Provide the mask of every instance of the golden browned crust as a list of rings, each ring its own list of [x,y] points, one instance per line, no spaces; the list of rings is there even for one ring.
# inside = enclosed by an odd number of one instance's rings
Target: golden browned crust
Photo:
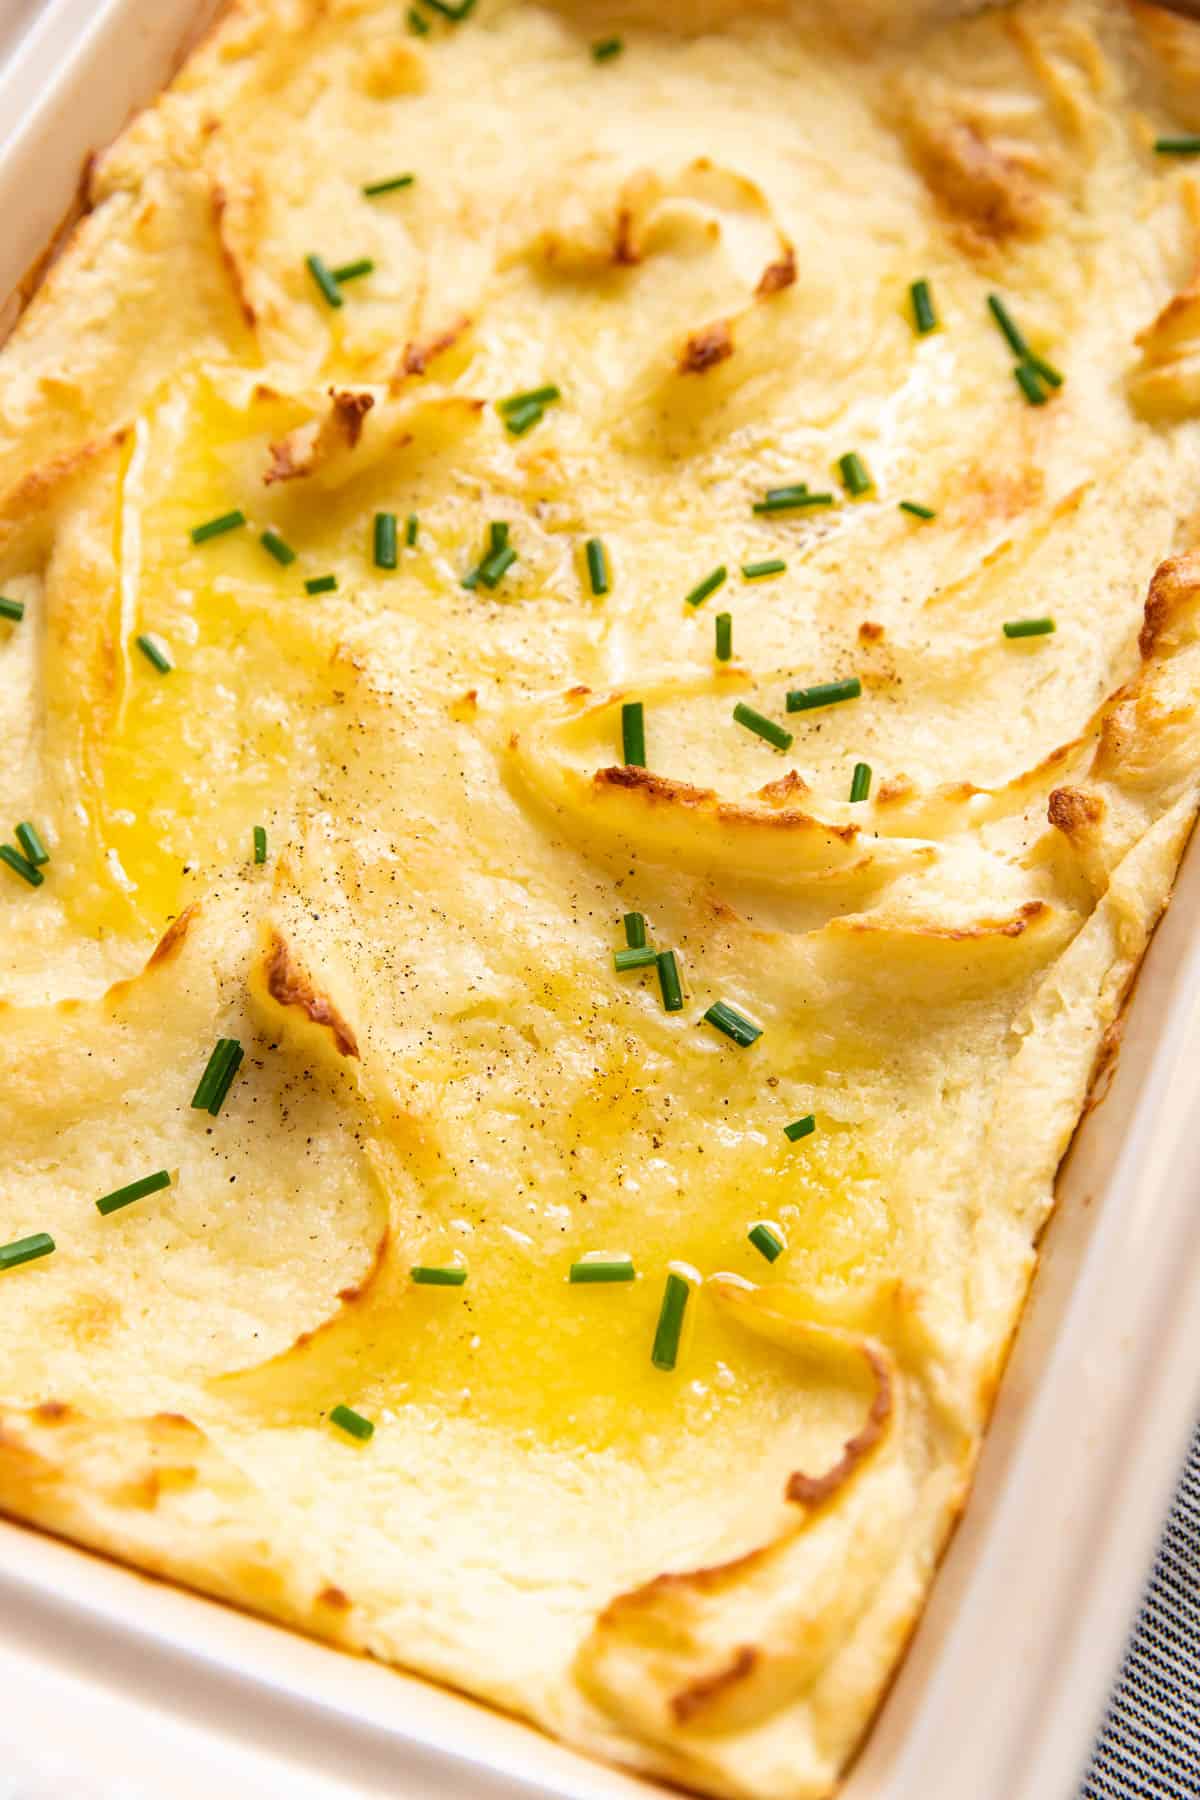
[[[112,1496],[118,1504],[147,1511],[154,1511],[165,1494],[185,1491],[194,1486],[198,1478],[198,1471],[194,1465],[170,1465],[158,1463],[139,1474],[133,1476],[113,1489]]]
[[[1106,1029],[1100,1041],[1088,1092],[1081,1115],[1081,1120],[1101,1105],[1108,1093],[1116,1073],[1126,1024],[1128,993],[1122,1010]]]
[[[860,835],[860,827],[852,824],[833,824],[790,808],[767,811],[740,803],[720,801],[714,791],[664,777],[636,765],[617,765],[596,770],[592,783],[598,792],[619,791],[636,795],[651,805],[669,805],[700,810],[711,810],[720,822],[735,829],[741,826],[768,827],[779,832],[814,832],[849,845]]]
[[[336,430],[347,448],[355,448],[361,437],[365,417],[375,404],[374,397],[371,393],[343,391],[330,388],[330,394],[334,405],[330,417],[330,428]]]
[[[28,525],[42,523],[51,504],[59,498],[74,479],[94,465],[105,455],[120,448],[128,438],[128,428],[122,427],[106,435],[88,441],[51,457],[24,476],[0,498],[0,556],[5,552],[16,535]]]
[[[391,1240],[390,1227],[385,1226],[376,1244],[370,1266],[364,1276],[356,1283],[339,1290],[338,1298],[346,1307],[362,1303],[369,1295],[372,1288],[377,1282],[385,1267]]]
[[[678,369],[681,374],[700,374],[731,357],[734,350],[732,329],[729,320],[717,320],[689,334],[679,357]]]
[[[1053,910],[1045,901],[1035,900],[1023,903],[1010,917],[977,919],[968,925],[948,925],[927,921],[906,924],[905,930],[921,937],[956,943],[993,938],[1017,939],[1033,926],[1049,922]],[[826,929],[833,933],[871,934],[881,930],[879,922],[867,917],[842,916],[832,920]]]
[[[868,1341],[861,1346],[861,1352],[871,1371],[876,1387],[865,1423],[845,1444],[839,1461],[819,1477],[811,1477],[797,1471],[790,1476],[785,1492],[788,1500],[812,1508],[821,1505],[835,1494],[882,1439],[895,1405],[891,1369],[887,1359]]]
[[[759,1661],[759,1653],[753,1645],[744,1645],[737,1648],[726,1666],[706,1676],[697,1678],[671,1696],[669,1703],[672,1716],[679,1725],[685,1726],[691,1723],[712,1704],[722,1698],[730,1688],[745,1680],[754,1673]]]
[[[1041,229],[1045,207],[1040,193],[1012,154],[997,147],[974,122],[963,118],[928,118],[918,113],[909,120],[908,141],[913,159],[937,205],[962,228],[964,240],[969,246],[990,247],[1014,238],[1031,236]]]
[[[1150,54],[1151,71],[1160,79],[1167,103],[1188,129],[1200,128],[1200,21],[1175,10],[1143,0],[1129,0],[1129,10],[1137,30]]]
[[[317,1605],[338,1613],[348,1612],[353,1605],[349,1597],[339,1586],[328,1584],[316,1593],[315,1600]]]
[[[1183,215],[1191,246],[1190,264],[1181,284],[1134,338],[1141,356],[1128,377],[1130,399],[1143,416],[1159,424],[1195,415],[1200,406],[1200,184],[1193,173],[1183,171],[1178,176]],[[1195,25],[1191,27],[1195,50],[1200,54],[1200,30]]]
[[[424,338],[410,341],[406,346],[392,378],[393,387],[399,386],[406,378],[424,376],[431,363],[455,345],[470,328],[471,319],[462,313],[447,327]]]
[[[153,969],[173,959],[182,948],[188,934],[201,913],[201,902],[197,901],[190,904],[170,923],[158,941],[146,964],[146,969]]]
[[[135,992],[145,977],[164,968],[178,957],[202,911],[202,902],[190,903],[165,930],[138,974],[113,983],[106,991],[105,1002],[109,1007],[118,1006]],[[67,997],[56,1003],[59,1008],[68,1009],[81,1003]]]
[[[1200,553],[1193,551],[1181,556],[1170,558],[1159,565],[1152,578],[1144,610],[1144,617],[1138,640],[1142,659],[1149,660],[1166,641],[1174,621],[1181,609],[1189,604],[1200,579]]]
[[[638,793],[652,802],[661,802],[692,806],[710,805],[716,801],[716,790],[699,787],[656,774],[641,766],[629,764],[605,767],[596,771],[593,780],[596,786],[602,788],[608,787]]]
[[[210,182],[209,191],[213,222],[223,264],[228,273],[243,319],[250,329],[254,329],[258,322],[257,312],[249,292],[248,278],[234,244],[227,221],[230,205],[230,196],[223,182],[214,179]]]
[[[54,1400],[38,1403],[33,1409],[33,1416],[39,1424],[55,1424],[64,1422],[72,1416],[72,1409],[68,1403]]]
[[[265,485],[306,477],[338,450],[353,451],[360,442],[366,417],[376,403],[372,393],[341,390],[330,387],[331,407],[314,433],[311,426],[302,426],[269,446],[269,462],[263,478]]]
[[[1103,815],[1103,802],[1100,797],[1071,787],[1062,787],[1052,791],[1049,797],[1047,812],[1049,822],[1069,837],[1075,837],[1097,823]]]
[[[619,266],[632,267],[641,261],[641,254],[637,246],[635,234],[635,215],[633,207],[629,202],[623,202],[618,206],[612,244],[612,261]]]
[[[789,244],[784,255],[767,266],[760,277],[755,290],[756,297],[764,298],[781,291],[793,285],[797,278],[797,266],[794,248]]]
[[[795,769],[790,769],[781,777],[766,784],[757,790],[758,797],[774,807],[784,806],[791,800],[810,793],[812,788]]]
[[[1138,638],[1142,661],[1135,675],[1107,698],[1097,716],[1098,739],[1090,771],[1092,778],[1131,781],[1134,747],[1162,734],[1164,745],[1170,736],[1187,729],[1196,709],[1190,695],[1180,703],[1175,700],[1163,675],[1164,667],[1195,632],[1197,607],[1200,596],[1200,552],[1193,551],[1163,561],[1153,576],[1144,609],[1144,621]]]
[[[265,982],[268,995],[282,1007],[294,1009],[311,1023],[328,1031],[339,1053],[344,1057],[357,1059],[360,1054],[356,1035],[329,998],[317,989],[304,966],[295,958],[287,941],[275,930],[270,929],[264,965]]]

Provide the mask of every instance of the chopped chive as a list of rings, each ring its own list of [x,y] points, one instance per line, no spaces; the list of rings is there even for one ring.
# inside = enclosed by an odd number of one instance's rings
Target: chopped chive
[[[749,1240],[768,1262],[773,1263],[783,1252],[785,1244],[773,1229],[765,1223],[759,1223],[750,1229],[747,1234]]]
[[[30,865],[39,866],[50,861],[50,854],[33,823],[26,820],[15,827],[15,834]]]
[[[752,510],[758,513],[778,513],[788,506],[798,506],[808,491],[808,481],[792,481],[784,488],[768,488],[762,500],[755,500]]]
[[[364,196],[373,198],[409,187],[415,182],[415,175],[410,172],[400,175],[371,182],[362,185],[361,191]]]
[[[1177,136],[1163,136],[1156,139],[1153,150],[1159,155],[1200,155],[1200,134],[1185,134]]]
[[[870,766],[864,762],[857,762],[854,768],[850,793],[850,803],[856,803],[866,800],[869,796],[872,777],[872,771]]]
[[[543,407],[562,398],[560,390],[556,385],[550,384],[539,388],[522,392],[502,399],[496,402],[496,409],[503,418],[532,405]]]
[[[49,1254],[56,1249],[55,1241],[51,1235],[45,1232],[39,1232],[0,1246],[0,1271],[5,1271]]]
[[[0,595],[0,618],[19,623],[24,617],[25,603]]]
[[[936,518],[936,512],[932,509],[916,502],[906,500],[899,503],[899,509],[919,519],[928,521]]]
[[[667,1276],[651,1354],[652,1363],[661,1370],[670,1371],[675,1368],[685,1314],[691,1290],[688,1282],[672,1271]]]
[[[314,281],[328,305],[334,308],[341,308],[344,303],[344,298],[331,270],[319,255],[312,253],[305,258],[306,265]]]
[[[443,1267],[416,1265],[410,1269],[410,1276],[413,1283],[419,1285],[450,1286],[460,1286],[466,1283],[468,1272],[464,1267],[447,1266]]]
[[[987,296],[987,304],[997,325],[1017,357],[1023,361],[1027,361],[1031,354],[1028,344],[999,295],[992,293]]]
[[[769,490],[763,500],[753,503],[752,511],[757,514],[769,514],[788,510],[818,506],[832,506],[835,497],[829,492],[814,493],[809,491],[804,483],[793,486]]]
[[[788,690],[786,700],[786,710],[790,713],[818,708],[859,697],[862,691],[860,678],[855,676],[846,679],[816,684],[805,688]]]
[[[694,608],[703,603],[709,596],[720,588],[726,580],[727,572],[725,565],[719,565],[685,596],[685,604]]]
[[[497,402],[496,408],[511,435],[521,435],[542,419],[546,406],[561,398],[560,389],[551,384],[537,389],[510,396]]]
[[[755,580],[785,572],[787,567],[786,561],[779,559],[768,559],[762,561],[750,563],[741,566],[741,574],[745,580]]]
[[[329,1414],[329,1422],[356,1439],[365,1442],[371,1438],[375,1429],[374,1423],[348,1406],[339,1403],[332,1408]]]
[[[212,1117],[218,1116],[244,1054],[240,1045],[234,1041],[233,1048],[228,1051],[222,1064],[220,1076],[215,1085],[207,1109]]]
[[[389,512],[378,512],[374,515],[373,528],[373,559],[376,567],[387,570],[394,570],[397,566],[397,527],[396,514]]]
[[[623,915],[623,923],[625,931],[627,945],[631,948],[640,948],[645,946],[647,939],[645,917],[639,912],[630,912]]]
[[[417,546],[419,530],[419,518],[415,513],[411,513],[407,516],[405,528],[405,542],[408,547]]]
[[[453,23],[460,23],[468,17],[474,8],[476,0],[458,0],[458,4],[451,4],[449,0],[423,0],[423,4]]]
[[[858,497],[871,490],[874,484],[864,462],[857,452],[852,451],[841,456],[838,460],[838,467],[843,484],[851,497]]]
[[[1002,299],[997,294],[989,294],[987,303],[995,321],[1018,360],[1013,372],[1015,378],[1029,404],[1039,406],[1046,403],[1048,396],[1042,386],[1057,389],[1063,385],[1063,376],[1058,370],[1033,353],[1024,335],[1013,319]]]
[[[909,292],[912,307],[914,327],[918,335],[925,335],[934,330],[938,323],[929,281],[923,278],[911,284]]]
[[[494,521],[489,525],[490,553],[496,553],[507,547],[509,542],[509,524],[504,521]]]
[[[311,595],[334,591],[338,585],[337,577],[331,573],[317,577],[307,578],[304,583],[306,592]]]
[[[522,435],[544,417],[544,407],[534,402],[529,402],[503,415],[505,425],[510,434],[516,436]]]
[[[612,1283],[634,1281],[636,1272],[630,1255],[611,1256],[589,1255],[571,1263],[568,1280],[573,1284]]]
[[[1031,353],[1025,360],[1028,367],[1044,382],[1053,389],[1058,389],[1063,385],[1064,379],[1062,373],[1043,359]]]
[[[793,734],[745,703],[739,702],[732,711],[734,720],[782,752],[787,750],[793,744]]]
[[[256,824],[253,828],[253,859],[256,865],[262,865],[266,863],[267,857],[267,833],[265,827]]]
[[[607,553],[601,540],[591,537],[586,544],[586,557],[591,591],[594,596],[602,596],[610,591],[610,573]]]
[[[1038,617],[1008,621],[1003,624],[1003,633],[1006,638],[1016,639],[1050,634],[1055,631],[1055,621],[1049,617]]]
[[[593,60],[599,63],[611,60],[616,57],[622,52],[623,44],[621,38],[615,36],[593,42],[591,46],[591,53]]]
[[[505,544],[498,549],[492,551],[479,566],[477,572],[478,578],[490,590],[494,590],[505,573],[518,560],[516,551],[509,545]]]
[[[506,569],[510,569],[516,561],[516,552],[512,544],[498,544],[495,549],[491,549],[479,566],[479,580],[487,587],[494,587]]]
[[[410,6],[406,14],[408,28],[411,34],[422,36],[428,35],[431,28],[430,24],[420,13],[415,6]]]
[[[235,1039],[220,1038],[210,1054],[191,1103],[192,1109],[208,1111],[214,1095],[223,1083],[225,1072],[231,1061],[236,1059],[241,1047]]]
[[[211,1053],[191,1103],[192,1109],[208,1111],[212,1117],[217,1117],[244,1054],[238,1039],[220,1038]]]
[[[113,1191],[95,1202],[97,1210],[105,1216],[171,1184],[170,1174],[165,1170],[161,1170]]]
[[[239,509],[235,509],[200,524],[192,528],[190,534],[193,544],[197,545],[241,527],[246,524],[246,515]]]
[[[732,615],[728,613],[719,613],[715,619],[715,658],[720,661],[729,661],[732,655]]]
[[[339,285],[372,273],[376,267],[373,260],[369,258],[361,258],[339,266],[330,271],[333,278]]]
[[[683,1010],[684,1001],[677,955],[673,949],[658,953],[656,960],[662,1000],[665,1012],[675,1012]]]
[[[36,887],[42,885],[45,879],[40,869],[31,862],[11,845],[0,843],[0,859],[31,886]]]
[[[727,1036],[740,1047],[750,1047],[762,1034],[762,1029],[725,1002],[719,1001],[710,1006],[702,1018]]]
[[[643,946],[620,949],[614,952],[614,966],[617,972],[625,972],[632,969],[651,966],[656,960],[656,953],[652,947]]]
[[[622,704],[622,755],[625,766],[646,767],[644,716],[644,704],[640,701]]]
[[[815,1116],[810,1114],[801,1117],[785,1126],[784,1133],[789,1140],[795,1142],[815,1132]]]
[[[260,544],[280,565],[287,566],[296,560],[296,552],[273,527],[267,527],[260,535]]]
[[[137,646],[156,669],[163,674],[173,671],[174,664],[169,654],[156,637],[149,634],[141,634],[136,639]]]

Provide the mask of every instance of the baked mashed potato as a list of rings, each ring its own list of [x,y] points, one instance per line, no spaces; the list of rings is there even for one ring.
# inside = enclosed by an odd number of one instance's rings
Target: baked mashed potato
[[[964,18],[962,6],[550,0],[243,0],[89,174],[87,211],[0,358],[0,697],[4,742],[0,1070],[0,1505],[15,1517],[487,1699],[600,1756],[714,1795],[814,1800],[837,1785],[902,1655],[969,1480],[1068,1143],[1191,829],[1200,778],[1200,357],[1199,30],[1147,6],[1031,0]]]

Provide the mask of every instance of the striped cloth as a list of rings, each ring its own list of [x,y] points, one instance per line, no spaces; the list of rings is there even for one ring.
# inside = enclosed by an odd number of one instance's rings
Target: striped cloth
[[[1200,1800],[1200,1433],[1198,1429],[1169,1520],[1079,1800]]]

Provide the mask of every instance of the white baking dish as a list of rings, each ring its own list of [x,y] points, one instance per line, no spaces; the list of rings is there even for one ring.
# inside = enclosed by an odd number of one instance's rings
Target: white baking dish
[[[844,1792],[849,1800],[1069,1800],[1080,1775],[1200,1401],[1200,1148],[1195,1123],[1200,1087],[1200,852],[1193,848],[1140,978],[1112,1091],[1085,1123],[1060,1181],[1060,1205],[967,1510],[906,1663]],[[461,1698],[327,1649],[19,1528],[0,1522],[0,1733],[56,1762],[64,1717],[70,1717],[70,1779],[43,1791],[87,1794],[80,1770],[124,1776],[121,1794],[334,1796],[551,1795],[578,1800],[651,1792]],[[0,118],[8,134],[0,150],[0,298],[15,289],[69,210],[83,160],[159,87],[214,3],[210,0],[25,0],[0,0]]]

